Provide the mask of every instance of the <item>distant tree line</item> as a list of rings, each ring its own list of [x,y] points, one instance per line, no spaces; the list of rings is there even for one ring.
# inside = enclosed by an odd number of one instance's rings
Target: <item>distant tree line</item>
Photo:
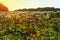
[[[44,8],[37,7],[39,8],[34,9],[36,8],[31,8],[27,9],[26,8],[24,9],[20,9],[14,11],[60,11],[60,8],[48,7],[42,7]]]

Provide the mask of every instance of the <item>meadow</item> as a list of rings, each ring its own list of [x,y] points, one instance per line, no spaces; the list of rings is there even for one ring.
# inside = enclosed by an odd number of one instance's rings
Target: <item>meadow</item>
[[[55,11],[57,12],[51,11],[45,11],[31,12],[32,11],[26,12],[15,11],[11,12],[0,12],[0,40],[60,40],[60,11]]]

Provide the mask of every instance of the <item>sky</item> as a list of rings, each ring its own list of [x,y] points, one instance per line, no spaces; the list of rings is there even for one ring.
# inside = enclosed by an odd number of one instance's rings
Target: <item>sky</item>
[[[0,4],[1,3],[8,7],[9,10],[12,11],[18,9],[28,8],[32,8],[43,7],[51,7],[60,8],[60,0],[0,0]]]

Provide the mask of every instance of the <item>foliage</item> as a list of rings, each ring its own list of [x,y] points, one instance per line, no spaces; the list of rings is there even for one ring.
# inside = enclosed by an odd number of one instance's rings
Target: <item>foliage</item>
[[[1,3],[0,4],[0,11],[4,11],[7,12],[8,10],[8,8]]]
[[[7,12],[3,13],[1,13],[0,16],[0,40],[60,40],[58,39],[60,36],[60,12],[51,12],[53,11],[49,12],[48,11],[46,12],[38,12],[40,13],[36,12],[35,13],[33,12],[29,13],[31,12],[24,13],[16,12],[8,12],[8,14],[4,14]]]
[[[31,8],[25,9],[27,8],[22,9],[18,9],[14,11],[60,11],[60,8],[48,7],[41,7],[43,8],[39,7],[37,8]]]

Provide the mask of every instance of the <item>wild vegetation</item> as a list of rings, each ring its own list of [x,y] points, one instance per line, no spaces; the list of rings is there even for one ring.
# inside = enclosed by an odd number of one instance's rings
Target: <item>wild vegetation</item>
[[[56,11],[58,12],[49,11],[43,12],[22,12],[18,11],[16,12],[1,12],[0,15],[0,40],[60,40],[60,12]]]

